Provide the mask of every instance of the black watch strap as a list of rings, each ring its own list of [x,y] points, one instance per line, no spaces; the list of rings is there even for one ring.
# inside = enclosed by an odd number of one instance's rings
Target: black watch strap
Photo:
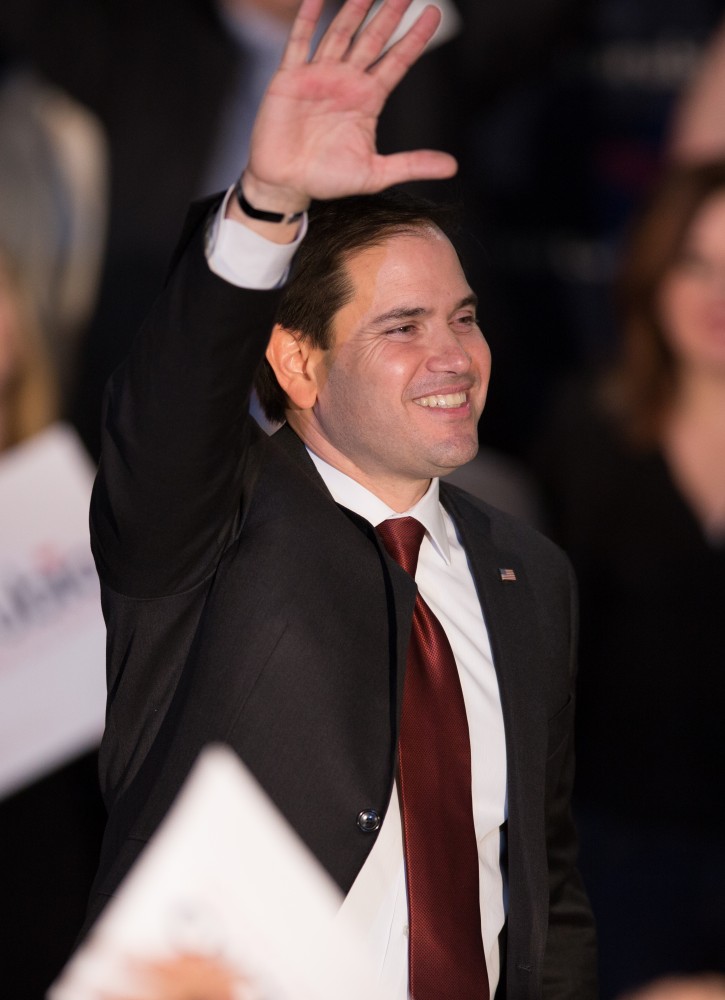
[[[259,221],[282,224],[281,223],[291,224],[298,221],[304,216],[304,211],[301,211],[287,215],[279,213],[257,209],[248,202],[243,192],[241,178],[236,184],[234,190],[235,195],[240,208],[248,217]]]

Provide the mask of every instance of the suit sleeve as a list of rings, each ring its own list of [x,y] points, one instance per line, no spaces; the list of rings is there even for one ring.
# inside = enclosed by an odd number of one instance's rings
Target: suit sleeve
[[[549,921],[543,973],[543,995],[546,1000],[596,1000],[598,993],[596,966],[596,939],[592,911],[577,868],[577,840],[570,804],[574,775],[574,718],[578,613],[577,590],[573,572],[569,564],[570,618],[570,663],[571,696],[568,703],[550,724],[550,745],[547,762],[546,827],[549,880]]]
[[[255,292],[235,287],[210,272],[204,252],[204,235],[207,212],[197,208],[188,222],[167,283],[133,345],[128,359],[112,377],[107,388],[102,427],[103,449],[92,501],[91,524],[94,553],[102,581],[118,593],[138,599],[165,596],[190,590],[213,571],[223,548],[229,541],[242,504],[249,444],[259,430],[247,412],[254,376],[268,341],[279,292]]]
[[[254,480],[250,473],[252,443],[265,437],[247,411],[255,371],[266,347],[279,293],[255,292],[234,287],[210,272],[203,249],[209,205],[192,210],[166,285],[132,346],[128,359],[109,381],[104,408],[102,454],[91,502],[91,542],[99,574],[107,629],[107,722],[99,760],[101,781],[108,809],[133,780],[153,744],[173,700],[221,553],[238,533],[244,502]]]

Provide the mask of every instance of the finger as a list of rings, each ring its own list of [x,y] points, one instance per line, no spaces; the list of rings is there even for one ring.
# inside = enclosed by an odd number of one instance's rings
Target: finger
[[[324,4],[324,0],[302,0],[290,32],[281,61],[281,68],[290,69],[303,64],[308,60],[312,41]]]
[[[338,61],[345,56],[356,33],[364,21],[372,5],[375,0],[347,0],[333,20],[323,36],[315,52],[314,61]]]
[[[412,1],[413,0],[389,0],[380,6],[374,17],[370,21],[360,32],[350,50],[347,61],[364,69],[368,68],[379,58],[400,24]]]
[[[377,158],[378,175],[373,188],[369,188],[369,193],[374,193],[395,185],[417,180],[433,180],[450,178],[456,174],[458,167],[456,159],[451,155],[441,151],[429,150],[418,150],[399,153]]]
[[[370,74],[376,77],[381,82],[387,94],[391,92],[421,55],[440,24],[441,13],[438,7],[427,6],[412,26],[395,44],[390,47],[370,70]]]

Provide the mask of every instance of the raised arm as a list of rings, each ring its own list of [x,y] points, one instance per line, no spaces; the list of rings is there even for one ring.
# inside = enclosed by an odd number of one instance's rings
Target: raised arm
[[[94,551],[102,580],[116,591],[134,597],[150,597],[190,590],[211,571],[237,520],[246,487],[245,462],[255,430],[246,415],[254,374],[266,348],[277,304],[277,293],[238,288],[209,271],[204,255],[205,220],[200,216],[185,238],[167,287],[136,341],[124,369],[115,376],[107,396],[102,461],[93,504]],[[455,159],[445,153],[420,150],[384,157],[376,153],[376,123],[389,94],[422,52],[440,20],[437,8],[427,7],[407,32],[385,50],[412,0],[386,0],[372,19],[364,24],[373,0],[346,0],[313,53],[310,48],[324,0],[302,0],[282,61],[259,108],[243,179],[244,195],[254,208],[288,215],[307,208],[311,200],[378,191],[407,179],[447,177],[456,171]],[[249,218],[231,197],[227,214],[269,240],[285,244],[293,241],[300,225],[262,222]]]

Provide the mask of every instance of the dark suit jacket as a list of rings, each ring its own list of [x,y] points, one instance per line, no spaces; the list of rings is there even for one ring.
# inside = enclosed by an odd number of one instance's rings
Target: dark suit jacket
[[[363,808],[385,813],[394,777],[396,739],[405,660],[416,589],[414,583],[387,555],[367,521],[335,504],[298,437],[287,427],[268,439],[245,412],[252,379],[272,324],[278,293],[237,289],[210,273],[203,254],[203,223],[197,215],[191,218],[166,289],[109,389],[104,424],[104,449],[92,507],[93,545],[102,584],[109,639],[109,712],[100,764],[110,816],[91,913],[96,914],[164,815],[199,751],[209,741],[229,742],[344,892],[349,889],[376,839],[355,822]],[[575,847],[568,802],[573,770],[572,735],[576,616],[572,572],[560,551],[533,530],[451,486],[441,486],[441,498],[462,536],[488,625],[501,692],[507,739],[509,812],[506,867],[509,886],[507,998],[587,998],[595,996],[591,916],[575,868]],[[501,582],[499,567],[514,568],[517,582]]]

